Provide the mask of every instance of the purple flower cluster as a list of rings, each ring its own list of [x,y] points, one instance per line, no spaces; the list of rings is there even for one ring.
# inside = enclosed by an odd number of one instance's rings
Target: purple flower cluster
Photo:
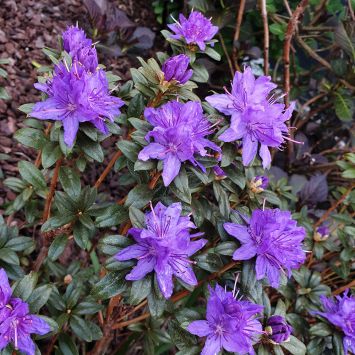
[[[232,91],[224,94],[216,94],[205,98],[214,108],[227,115],[231,116],[231,126],[219,136],[219,139],[225,142],[231,142],[242,139],[243,145],[242,155],[243,163],[246,166],[250,164],[256,155],[260,144],[259,154],[262,160],[264,169],[270,167],[271,161],[271,157],[269,147],[280,148],[286,139],[290,139],[288,136],[288,128],[285,122],[290,119],[294,108],[293,102],[286,110],[284,105],[280,103],[275,103],[276,99],[270,93],[277,86],[271,82],[271,78],[266,76],[260,76],[256,80],[250,68],[246,68],[244,73],[236,72],[232,85]]]
[[[104,134],[109,133],[105,124],[105,117],[113,122],[115,116],[120,114],[119,108],[124,104],[121,99],[110,95],[108,82],[105,72],[101,69],[96,69],[97,64],[88,64],[94,62],[89,57],[94,55],[97,62],[96,51],[94,54],[90,52],[91,44],[91,40],[86,39],[84,32],[76,27],[70,27],[63,35],[64,47],[73,57],[73,62],[71,66],[66,63],[60,63],[55,66],[53,78],[45,84],[35,84],[36,88],[46,93],[48,97],[45,101],[36,103],[31,113],[31,116],[43,120],[58,120],[62,121],[64,132],[64,141],[68,146],[72,146],[76,137],[79,128],[79,124],[83,122],[90,122]],[[82,56],[86,60],[79,60]],[[94,70],[91,69],[96,65]]]
[[[183,14],[179,14],[179,21],[174,24],[167,25],[175,34],[170,37],[174,39],[179,39],[183,38],[187,44],[193,44],[198,46],[201,51],[204,51],[206,47],[206,42],[212,41],[212,39],[218,31],[218,27],[212,25],[211,20],[206,18],[202,13],[196,11],[192,11],[187,20]]]
[[[286,322],[285,318],[279,315],[273,315],[268,319],[267,323],[266,332],[271,340],[273,342],[277,344],[288,341],[293,330],[293,328]]]
[[[205,172],[205,168],[195,160],[194,155],[206,156],[208,155],[206,147],[220,153],[221,149],[215,144],[204,137],[212,132],[211,124],[203,114],[202,108],[200,102],[192,102],[182,103],[171,101],[156,109],[152,108],[146,108],[144,114],[148,122],[152,124],[154,128],[146,136],[146,140],[150,143],[139,153],[138,158],[146,162],[149,158],[163,160],[163,176],[164,185],[168,186],[179,173],[182,162],[189,161],[194,165],[199,167]],[[155,142],[150,142],[151,137]]]
[[[116,259],[120,261],[124,261],[132,259],[137,259],[138,263],[126,277],[127,280],[137,280],[141,279],[154,270],[156,274],[159,287],[165,298],[169,298],[172,294],[173,290],[173,275],[190,285],[195,286],[197,282],[195,275],[191,266],[193,262],[188,258],[198,251],[206,244],[206,240],[202,239],[191,241],[192,237],[200,236],[204,233],[198,233],[190,235],[189,228],[197,228],[188,216],[181,216],[182,208],[181,203],[175,203],[167,207],[159,202],[151,212],[146,214],[145,220],[146,224],[146,229],[132,228],[128,231],[137,243],[124,249],[116,255]]]
[[[162,70],[164,74],[164,80],[169,81],[175,80],[180,84],[184,84],[190,79],[193,74],[193,70],[188,68],[190,61],[189,57],[183,54],[181,54],[172,57],[165,61],[162,67]]]
[[[19,350],[28,355],[34,355],[36,351],[35,345],[30,336],[32,333],[42,335],[46,334],[51,331],[49,325],[43,320],[40,317],[30,314],[28,304],[22,301],[21,299],[12,297],[12,291],[6,274],[4,270],[0,268],[0,351],[6,347],[10,343],[14,346],[15,350]]]
[[[254,354],[253,343],[262,332],[262,327],[260,323],[256,318],[258,313],[262,311],[263,307],[247,301],[236,300],[232,292],[226,292],[222,287],[217,284],[214,290],[209,286],[210,296],[207,303],[206,320],[199,320],[191,322],[186,330],[200,337],[207,337],[204,348],[203,349],[201,355],[216,355],[222,348],[230,352],[236,352],[239,354]]]
[[[355,297],[352,295],[349,296],[349,289],[343,293],[343,296],[336,296],[335,300],[331,298],[327,298],[326,296],[320,296],[321,301],[325,312],[313,312],[313,314],[319,315],[327,319],[331,323],[342,330],[345,336],[343,339],[344,354],[348,354],[348,350],[355,354]]]
[[[241,242],[242,246],[233,253],[233,260],[248,260],[256,256],[256,275],[258,280],[263,279],[266,275],[272,287],[278,287],[279,285],[281,272],[286,272],[290,278],[292,269],[299,268],[305,259],[305,253],[302,249],[302,243],[306,234],[304,227],[297,227],[297,222],[293,220],[289,211],[282,211],[278,209],[269,209],[267,210],[254,210],[247,226],[240,225],[232,223],[225,223],[224,227],[228,233],[237,239]]]

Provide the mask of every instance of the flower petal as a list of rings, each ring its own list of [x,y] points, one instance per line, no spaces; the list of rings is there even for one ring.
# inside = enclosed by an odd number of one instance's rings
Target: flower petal
[[[145,147],[141,150],[138,156],[138,159],[145,161],[149,160],[149,158],[154,159],[159,159],[159,160],[163,159],[166,154],[167,150],[167,148],[162,145],[158,143],[150,143]]]
[[[132,280],[130,281],[139,280],[146,276],[149,272],[153,271],[154,267],[156,263],[156,258],[152,256],[150,256],[139,260],[137,264],[132,270],[130,273],[126,275],[126,280]]]
[[[259,152],[260,156],[262,159],[263,168],[266,169],[270,167],[271,163],[271,157],[270,152],[268,146],[261,144],[261,146]]]
[[[163,171],[162,175],[164,183],[164,186],[169,186],[170,184],[179,173],[181,167],[181,163],[177,156],[175,154],[169,153],[164,160],[163,167]]]
[[[136,245],[132,245],[125,248],[115,255],[115,259],[122,261],[130,260],[134,258],[136,259],[142,256],[148,252],[148,248],[144,246],[139,244],[134,244]]]
[[[215,95],[207,96],[205,99],[210,105],[219,111],[227,115],[231,115],[233,111],[237,110],[236,109],[233,105],[233,101],[229,95],[223,94],[213,94]]]
[[[41,318],[35,315],[30,315],[25,317],[24,324],[27,333],[32,333],[40,335],[44,335],[50,332],[52,330],[51,329],[47,322],[46,322]]]
[[[77,134],[77,133],[79,126],[79,122],[75,118],[71,116],[67,116],[62,122],[63,122],[64,134],[64,141],[67,146],[72,147]]]
[[[30,115],[30,116],[38,119],[47,120],[61,120],[66,113],[67,112],[66,108],[60,105],[56,99],[52,98],[48,98],[48,99],[42,102],[39,102],[35,104]]]
[[[214,355],[218,354],[221,349],[221,341],[219,337],[214,336],[212,337],[208,337],[202,350],[201,355]]]
[[[156,274],[158,283],[160,290],[165,298],[167,299],[171,297],[173,290],[173,282],[172,278],[173,272],[172,268],[164,263],[163,263],[158,267],[156,267]]]
[[[211,330],[207,321],[205,320],[196,320],[189,324],[189,325],[187,328],[188,331],[192,334],[202,337],[206,336],[211,333]]]
[[[10,297],[11,297],[12,293],[11,287],[10,287],[7,275],[4,269],[0,269],[0,308],[5,306],[9,301]]]
[[[236,238],[243,243],[246,243],[251,241],[252,240],[247,227],[245,226],[233,223],[224,223],[223,227],[229,234]]]
[[[255,245],[251,244],[244,244],[234,252],[233,256],[233,260],[248,260],[252,258],[256,255],[257,249]]]
[[[246,134],[243,139],[242,154],[243,166],[248,166],[252,161],[255,157],[256,153],[257,153],[258,141],[249,134]]]

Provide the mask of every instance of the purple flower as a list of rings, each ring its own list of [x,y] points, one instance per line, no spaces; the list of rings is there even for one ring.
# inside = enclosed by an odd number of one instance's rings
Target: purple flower
[[[313,312],[313,314],[319,315],[327,319],[331,323],[342,330],[345,336],[343,340],[344,353],[347,354],[349,349],[353,353],[355,353],[355,297],[352,295],[348,296],[349,292],[348,288],[343,294],[343,296],[336,296],[335,300],[322,295],[320,298],[325,312]]]
[[[12,293],[7,276],[4,270],[0,268],[0,351],[5,348],[8,344],[12,343],[15,349],[23,352],[28,355],[35,355],[35,345],[30,336],[32,333],[42,335],[46,334],[51,331],[49,325],[39,317],[34,315],[29,314],[28,304],[17,298],[12,298]]]
[[[68,52],[70,55],[75,56],[78,50],[79,50],[84,47],[88,47],[92,45],[92,41],[86,37],[85,31],[76,26],[68,26],[66,31],[64,31],[62,35],[63,41],[63,46],[64,50]]]
[[[255,176],[250,182],[250,188],[252,192],[257,193],[263,192],[268,186],[269,182],[269,180],[267,176]]]
[[[303,227],[297,227],[297,222],[293,220],[289,211],[282,211],[278,209],[271,209],[267,210],[254,210],[247,226],[240,225],[232,223],[225,223],[224,227],[229,234],[241,241],[242,246],[233,253],[233,260],[248,260],[256,256],[256,272],[257,280],[267,277],[272,287],[279,287],[280,273],[287,272],[289,278],[291,275],[291,270],[295,268],[299,268],[305,259],[305,253],[302,249],[302,241],[304,240],[306,233]]]
[[[314,235],[313,239],[318,242],[324,241],[328,239],[329,238],[329,234],[330,232],[328,227],[326,226],[322,226],[318,227]]]
[[[203,349],[201,355],[216,355],[222,348],[230,352],[236,352],[239,354],[245,354],[247,353],[254,354],[253,346],[253,342],[262,332],[262,328],[260,323],[256,318],[257,314],[262,311],[263,307],[247,301],[242,301],[235,299],[232,292],[226,292],[222,287],[217,284],[214,290],[209,286],[210,296],[207,303],[206,320],[200,320],[194,321],[186,328],[189,332],[200,337],[207,337],[204,348]]]
[[[78,61],[89,71],[94,72],[98,65],[98,61],[96,49],[92,45],[92,41],[86,37],[86,35],[84,31],[76,26],[69,26],[66,31],[62,33],[63,42],[63,46],[64,50],[68,52],[73,59]]]
[[[210,41],[215,35],[218,31],[218,27],[212,25],[211,20],[204,17],[202,13],[196,11],[192,11],[187,20],[182,13],[179,16],[180,23],[179,21],[174,24],[167,25],[175,34],[170,37],[176,39],[184,38],[187,44],[194,44],[198,46],[202,52],[206,47],[206,42]]]
[[[222,179],[226,177],[226,173],[224,171],[219,165],[215,165],[213,168],[214,173],[218,179],[219,178]]]
[[[218,110],[227,115],[232,115],[230,127],[219,136],[220,140],[226,142],[232,142],[243,138],[243,149],[242,153],[243,163],[245,166],[249,165],[256,156],[259,144],[260,144],[259,154],[262,160],[264,169],[271,165],[271,156],[268,147],[280,148],[286,139],[290,139],[288,136],[288,128],[285,122],[290,119],[294,108],[294,102],[286,110],[283,104],[275,103],[275,99],[269,96],[270,91],[277,86],[271,82],[270,77],[262,76],[257,79],[254,78],[250,68],[246,68],[244,73],[236,73],[233,81],[231,93],[213,95],[205,98],[209,103]]]
[[[203,156],[208,156],[206,147],[221,153],[221,149],[215,144],[204,137],[212,132],[212,127],[210,123],[204,115],[200,102],[188,102],[184,104],[174,101],[169,102],[157,109],[150,108],[146,108],[144,114],[148,122],[154,126],[153,130],[146,135],[146,140],[150,143],[139,153],[138,158],[146,162],[149,158],[163,160],[163,176],[164,185],[168,186],[179,173],[182,162],[189,161],[194,165],[198,165],[205,172],[204,167],[195,160],[194,153]],[[155,142],[149,142],[152,137]]]
[[[162,70],[164,74],[164,79],[167,81],[176,80],[178,83],[183,84],[189,80],[193,74],[193,69],[187,69],[189,65],[190,61],[189,57],[183,54],[182,54],[171,57],[162,65]]]
[[[269,337],[274,343],[279,344],[288,341],[293,330],[291,326],[287,324],[285,318],[279,315],[273,315],[268,319],[267,323],[266,332],[269,336]]]
[[[64,142],[69,146],[73,145],[80,123],[89,121],[97,127],[102,132],[106,134],[107,130],[103,119],[107,118],[113,121],[114,116],[121,114],[119,108],[124,104],[122,100],[109,94],[108,82],[103,71],[99,69],[92,74],[85,71],[84,67],[75,61],[69,70],[64,64],[59,64],[55,69],[53,78],[49,83],[37,85],[36,88],[44,92],[49,96],[45,101],[36,103],[31,113],[31,116],[43,120],[61,120],[64,128]]]
[[[127,280],[138,280],[143,278],[150,272],[155,271],[159,287],[165,298],[169,298],[172,294],[173,290],[173,275],[190,285],[195,286],[197,282],[195,275],[191,266],[193,262],[188,258],[202,248],[208,242],[204,239],[193,241],[189,240],[193,237],[201,236],[204,233],[198,233],[190,235],[189,228],[197,228],[188,216],[181,216],[182,207],[180,203],[175,203],[167,207],[159,202],[151,212],[146,214],[145,220],[146,224],[146,229],[132,228],[128,231],[137,243],[122,250],[116,255],[116,259],[120,261],[124,261],[132,259],[137,259],[138,263],[126,277]]]

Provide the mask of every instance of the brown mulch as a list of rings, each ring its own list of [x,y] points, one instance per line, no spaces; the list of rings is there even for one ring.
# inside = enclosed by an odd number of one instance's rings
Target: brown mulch
[[[0,101],[0,153],[8,154],[9,158],[5,160],[0,159],[0,207],[7,200],[15,199],[15,194],[4,187],[1,181],[2,177],[17,176],[17,162],[23,159],[34,160],[36,152],[20,145],[12,137],[16,130],[22,127],[25,115],[18,110],[19,105],[40,100],[40,93],[32,86],[36,81],[37,73],[32,61],[45,65],[50,64],[42,51],[43,46],[58,48],[58,37],[67,26],[77,23],[85,29],[89,29],[88,14],[82,0],[2,0],[0,8],[0,58],[10,58],[10,65],[2,66],[8,73],[8,77],[5,81],[0,77],[0,86],[4,86],[12,98],[8,101]],[[131,20],[141,25],[157,30],[154,15],[149,1],[141,0],[112,0],[120,9],[125,11]],[[111,58],[100,55],[100,62],[124,80],[130,79],[129,67],[137,66],[135,58],[129,57]]]

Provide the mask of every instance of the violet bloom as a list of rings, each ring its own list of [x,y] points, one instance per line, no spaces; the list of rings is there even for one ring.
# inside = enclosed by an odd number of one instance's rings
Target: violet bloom
[[[201,51],[204,51],[206,47],[206,42],[209,42],[215,35],[218,31],[218,27],[212,25],[211,20],[206,18],[202,13],[196,11],[192,11],[187,20],[183,14],[179,14],[179,21],[174,24],[167,25],[175,34],[170,37],[174,39],[179,39],[183,38],[187,44],[193,44],[198,46]],[[213,42],[211,45],[213,46]]]
[[[209,285],[210,296],[207,302],[206,320],[200,320],[194,321],[186,328],[189,332],[200,337],[207,337],[201,355],[216,355],[222,348],[230,352],[236,352],[239,354],[254,354],[253,343],[262,332],[262,328],[260,323],[256,318],[257,314],[261,311],[263,307],[247,301],[240,301],[236,299],[231,292],[226,292],[222,287],[217,284],[214,291]]]
[[[188,68],[190,61],[189,57],[183,54],[182,54],[171,57],[162,65],[162,70],[164,74],[164,80],[169,81],[175,80],[180,84],[184,84],[190,79],[193,74],[193,70]]]
[[[12,298],[12,291],[6,274],[4,270],[0,268],[0,351],[5,348],[8,344],[12,343],[15,349],[23,352],[28,355],[34,355],[36,350],[35,345],[30,336],[32,333],[42,335],[46,334],[51,331],[51,330],[48,324],[38,316],[29,314],[28,304],[17,298]]]
[[[250,182],[250,188],[252,192],[256,193],[260,193],[264,191],[268,186],[269,182],[269,180],[267,176],[255,176]]]
[[[108,82],[103,71],[99,70],[92,74],[85,71],[84,67],[75,62],[69,69],[62,63],[55,67],[54,75],[51,81],[47,84],[40,84],[35,87],[44,92],[49,96],[45,101],[36,103],[30,115],[33,117],[44,120],[58,120],[62,121],[64,132],[64,141],[68,146],[72,146],[76,137],[80,123],[89,121],[97,127],[102,132],[106,134],[107,130],[103,119],[108,118],[112,121],[114,116],[120,114],[119,108],[124,104],[122,100],[118,98],[110,96],[108,86]]]
[[[271,161],[271,156],[268,147],[281,148],[285,140],[291,140],[288,136],[288,128],[285,122],[290,119],[294,108],[294,102],[286,110],[283,104],[275,103],[276,99],[269,96],[270,92],[277,86],[270,81],[270,77],[262,76],[257,79],[254,78],[250,68],[246,68],[244,73],[236,73],[233,81],[231,93],[213,95],[205,98],[209,103],[218,110],[227,115],[232,115],[230,127],[219,136],[220,140],[226,142],[233,142],[242,138],[243,142],[242,159],[245,166],[249,165],[255,157],[260,143],[259,154],[262,160],[264,169],[270,167]]]
[[[269,318],[267,322],[267,326],[265,330],[272,342],[279,344],[283,342],[287,342],[289,339],[293,330],[293,328],[286,322],[285,318],[279,315],[274,315]]]
[[[154,126],[153,130],[146,135],[146,140],[150,143],[139,153],[138,158],[144,161],[151,159],[163,160],[163,176],[164,185],[168,186],[179,173],[181,164],[186,161],[190,161],[193,165],[198,166],[205,172],[204,167],[196,161],[194,155],[208,156],[207,147],[220,153],[221,149],[216,145],[204,137],[213,131],[210,123],[204,115],[200,102],[194,102],[180,103],[175,101],[167,103],[156,109],[150,108],[146,108],[144,114],[148,122]],[[149,142],[152,137],[155,142]]]
[[[305,253],[302,249],[302,243],[306,234],[304,227],[297,227],[297,222],[293,220],[289,211],[282,211],[278,209],[269,209],[267,210],[254,210],[247,226],[240,225],[233,223],[225,223],[224,227],[227,232],[241,242],[242,246],[233,253],[233,260],[248,260],[256,256],[256,272],[257,280],[263,279],[266,276],[269,280],[271,286],[277,288],[280,281],[280,274],[285,271],[290,278],[292,269],[299,268],[305,259]]]
[[[96,49],[92,45],[92,41],[86,37],[86,35],[84,31],[76,26],[69,26],[66,31],[62,33],[63,42],[63,46],[64,50],[68,52],[73,59],[78,61],[89,71],[94,72],[98,65],[98,61]]]
[[[155,271],[159,287],[165,298],[169,298],[172,294],[173,290],[173,275],[190,285],[195,286],[197,282],[195,275],[191,266],[193,262],[188,258],[202,248],[208,242],[204,239],[200,239],[195,241],[191,241],[192,237],[200,236],[204,233],[198,233],[190,235],[189,228],[197,228],[188,216],[181,216],[182,208],[181,203],[175,203],[167,207],[159,202],[151,212],[146,214],[145,220],[146,224],[146,228],[142,229],[136,228],[132,228],[127,232],[132,235],[136,243],[122,250],[115,256],[117,260],[122,261],[133,259],[137,259],[138,263],[126,277],[127,280],[139,280],[145,277],[150,272]]]
[[[313,312],[313,314],[319,315],[327,319],[330,323],[339,328],[343,331],[344,335],[343,341],[344,353],[347,354],[349,349],[353,353],[355,353],[355,297],[352,295],[348,296],[349,292],[349,289],[347,289],[342,296],[336,296],[335,300],[332,298],[328,298],[324,295],[320,296],[321,301],[323,305],[324,312]]]

